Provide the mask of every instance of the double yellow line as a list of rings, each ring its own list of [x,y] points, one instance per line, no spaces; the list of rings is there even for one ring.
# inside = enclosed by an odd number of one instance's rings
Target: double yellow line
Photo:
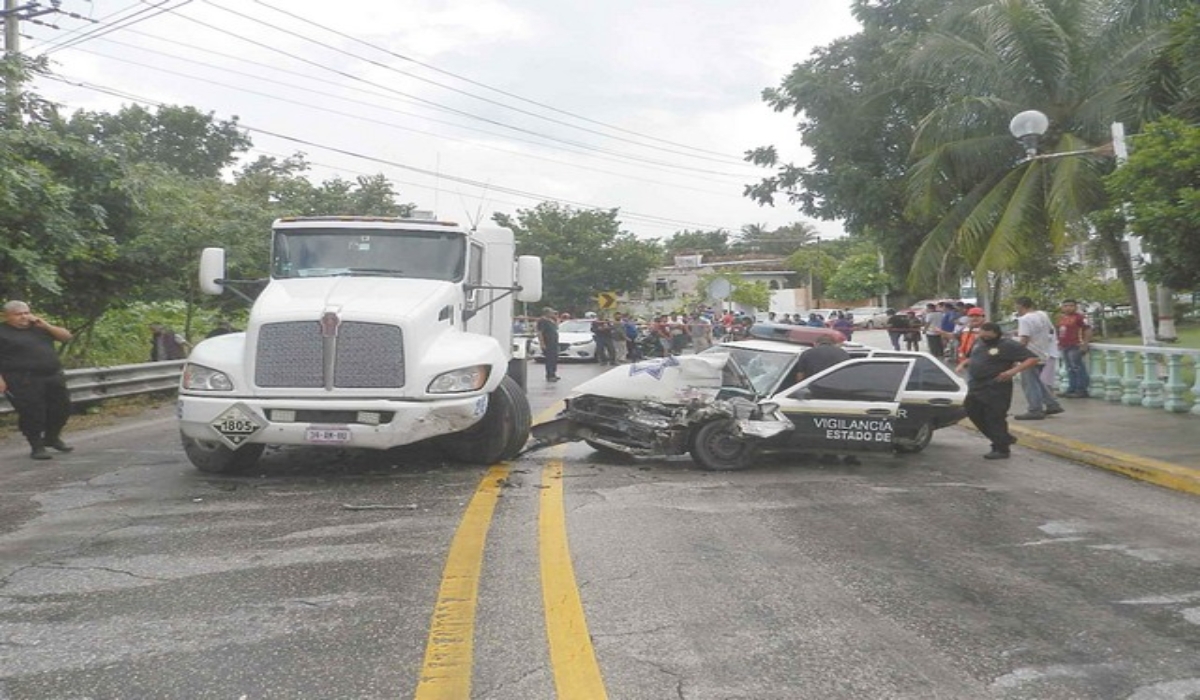
[[[508,465],[491,466],[476,490],[451,543],[430,628],[422,672],[415,696],[416,700],[469,700],[473,662],[473,642],[477,596],[486,540],[500,492],[511,470]],[[545,620],[551,665],[558,697],[567,700],[605,700],[607,696],[588,630],[569,552],[563,496],[563,465],[560,448],[542,471],[539,516],[539,551]]]

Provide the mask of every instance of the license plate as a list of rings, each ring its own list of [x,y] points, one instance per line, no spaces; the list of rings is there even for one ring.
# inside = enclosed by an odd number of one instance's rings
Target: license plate
[[[351,430],[345,426],[311,426],[306,428],[305,433],[305,441],[316,444],[341,444],[348,443],[351,439]]]

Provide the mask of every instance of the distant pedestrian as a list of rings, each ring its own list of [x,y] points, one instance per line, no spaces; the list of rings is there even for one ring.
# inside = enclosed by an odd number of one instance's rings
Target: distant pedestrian
[[[544,307],[542,316],[536,322],[536,330],[544,361],[546,381],[551,382],[556,382],[560,380],[557,371],[559,345],[558,312],[550,307]]]
[[[1058,332],[1057,340],[1062,360],[1066,368],[1068,380],[1068,389],[1062,396],[1066,398],[1086,398],[1089,394],[1090,377],[1087,364],[1087,358],[1093,334],[1093,330],[1086,316],[1078,311],[1077,300],[1067,299],[1062,302],[1057,324]]]
[[[926,305],[926,311],[923,321],[923,332],[925,336],[929,353],[939,359],[943,358],[945,349],[941,328],[944,313],[934,302]]]
[[[1038,357],[1022,344],[1012,339],[1003,338],[1000,326],[993,322],[985,322],[980,326],[977,338],[969,356],[957,365],[956,372],[967,371],[968,391],[964,405],[968,417],[975,426],[991,442],[991,451],[983,457],[992,460],[1009,458],[1011,445],[1017,441],[1008,430],[1007,416],[1012,400],[1012,381],[1015,376],[1036,366]]]
[[[912,326],[910,317],[904,313],[898,313],[893,309],[887,309],[886,313],[888,314],[887,328],[889,340],[892,346],[893,350],[899,351],[901,341],[911,330]]]
[[[909,325],[912,330],[904,334],[905,350],[910,351],[920,351],[921,331],[921,322],[914,310],[908,310],[907,314],[909,321]]]
[[[831,328],[840,332],[848,342],[853,339],[854,326],[852,316],[839,313],[832,322]]]
[[[1046,416],[1064,412],[1063,408],[1042,376],[1058,357],[1058,348],[1055,326],[1046,313],[1036,309],[1033,301],[1028,297],[1020,297],[1015,300],[1018,316],[1017,339],[1038,357],[1038,365],[1021,375],[1021,383],[1028,405],[1026,413],[1014,416],[1015,420],[1043,420]]]
[[[190,343],[181,335],[168,326],[156,322],[149,325],[152,334],[150,358],[151,362],[180,360],[186,358],[191,348]]]
[[[695,314],[689,319],[688,326],[688,330],[691,337],[694,351],[698,353],[703,351],[713,345],[713,327],[711,322],[702,314]]]
[[[615,345],[613,335],[613,325],[606,317],[601,316],[593,318],[590,328],[596,348],[595,358],[600,365],[616,365]]]
[[[68,330],[50,323],[32,313],[27,303],[12,299],[3,306],[4,323],[0,325],[0,391],[8,398],[18,417],[18,428],[31,446],[31,458],[38,460],[51,459],[47,446],[62,453],[74,450],[62,441],[61,434],[70,416],[70,398],[55,342],[68,342],[73,336]]]

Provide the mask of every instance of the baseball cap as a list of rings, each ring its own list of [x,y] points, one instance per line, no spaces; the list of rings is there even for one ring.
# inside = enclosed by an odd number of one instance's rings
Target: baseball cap
[[[976,316],[982,316],[986,315],[984,309],[977,307],[972,307],[967,311],[967,315]]]

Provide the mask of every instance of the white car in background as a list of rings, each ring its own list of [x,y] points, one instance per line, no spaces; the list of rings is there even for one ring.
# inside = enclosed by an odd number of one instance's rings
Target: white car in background
[[[596,345],[591,330],[592,319],[569,319],[559,323],[559,343],[558,354],[559,360],[573,360],[587,362],[594,362],[596,358]],[[530,340],[530,356],[536,361],[544,361],[544,353],[539,340],[536,336]]]
[[[853,322],[856,329],[863,329],[886,328],[888,323],[889,317],[887,313],[887,309],[883,307],[860,307],[849,310],[853,317]]]

